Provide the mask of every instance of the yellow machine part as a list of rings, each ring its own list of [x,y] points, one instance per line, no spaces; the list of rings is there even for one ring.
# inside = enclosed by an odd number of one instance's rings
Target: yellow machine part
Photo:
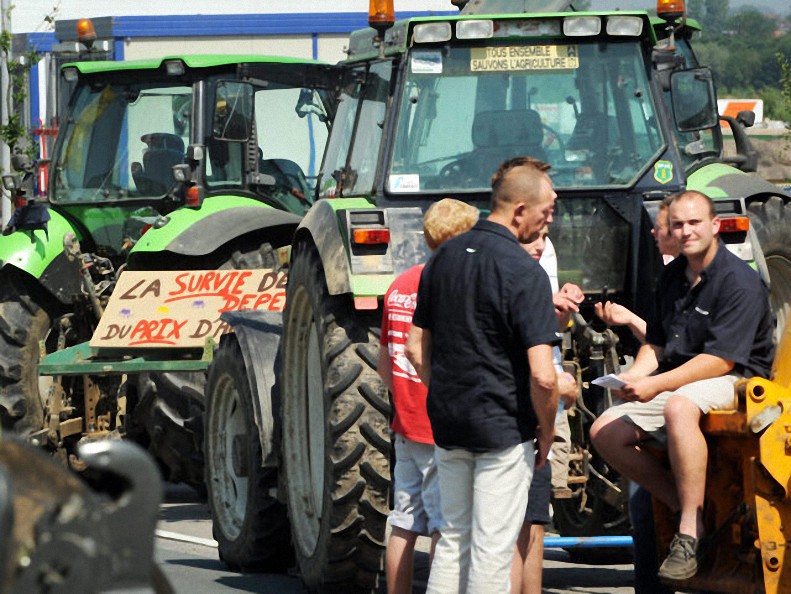
[[[791,390],[777,382],[754,377],[747,385],[746,406],[748,425],[753,431],[759,432],[766,426],[759,438],[759,465],[754,465],[752,478],[760,551],[763,567],[765,593],[770,594],[783,594],[791,591]],[[791,350],[787,349],[778,353],[777,361],[785,372],[776,376],[776,380],[787,382],[791,379]],[[782,364],[781,356],[785,353],[789,364]]]

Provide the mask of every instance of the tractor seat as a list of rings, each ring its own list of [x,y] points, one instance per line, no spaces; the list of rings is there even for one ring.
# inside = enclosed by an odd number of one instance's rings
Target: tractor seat
[[[173,184],[172,166],[184,162],[185,150],[183,139],[174,134],[157,132],[143,135],[140,140],[148,146],[143,152],[142,163],[132,162],[131,168],[134,181],[139,191],[144,194],[165,194]]]
[[[539,113],[531,109],[520,110],[496,110],[479,112],[475,117],[472,128],[472,141],[475,149],[472,155],[470,167],[474,167],[478,177],[487,179],[505,160],[520,156],[530,156],[543,161],[547,159],[546,154],[542,146],[543,138],[543,129]]]

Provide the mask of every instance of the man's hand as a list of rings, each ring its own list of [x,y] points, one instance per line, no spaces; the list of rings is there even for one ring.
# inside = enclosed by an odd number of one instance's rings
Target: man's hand
[[[628,326],[636,338],[641,342],[645,342],[646,326],[646,322],[636,314],[624,306],[613,302],[607,301],[608,302],[594,304],[594,311],[597,316],[609,326],[619,326],[623,325]]]
[[[555,309],[561,328],[565,328],[567,326],[572,313],[580,311],[578,305],[584,300],[585,296],[579,286],[567,282],[559,291],[553,294],[553,301]]]
[[[575,379],[569,372],[558,372],[558,390],[560,399],[563,403],[565,408],[568,409],[576,402],[578,395],[578,387]]]
[[[619,376],[629,382],[622,390],[615,392],[619,397],[625,400],[629,401],[648,402],[661,392],[664,391],[657,376],[649,376],[629,381],[628,377],[623,377],[628,374],[623,374]]]
[[[608,325],[627,325],[631,323],[635,314],[630,310],[624,306],[613,302],[608,301],[596,303],[594,307],[595,314]]]
[[[558,292],[570,298],[576,303],[580,303],[584,300],[585,296],[583,291],[579,286],[572,283],[565,283]]]

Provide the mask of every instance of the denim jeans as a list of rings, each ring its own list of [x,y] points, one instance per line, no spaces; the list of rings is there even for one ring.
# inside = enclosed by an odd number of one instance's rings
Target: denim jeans
[[[428,536],[439,530],[442,524],[440,504],[440,490],[435,459],[435,446],[410,440],[399,434],[395,434],[394,441],[396,460],[393,473],[393,490],[394,500],[393,509],[388,518],[388,522],[391,526]]]
[[[439,475],[443,527],[430,573],[426,594],[508,594],[510,590],[510,571],[516,539],[524,518],[535,459],[533,442],[526,442],[506,449],[493,452],[475,453],[460,449],[448,450],[436,447],[436,457]]]

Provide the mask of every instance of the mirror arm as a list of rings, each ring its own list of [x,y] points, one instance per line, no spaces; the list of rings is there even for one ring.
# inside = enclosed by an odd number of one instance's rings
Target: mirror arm
[[[728,123],[732,131],[737,153],[735,157],[726,158],[725,161],[736,165],[738,169],[747,172],[756,172],[758,163],[758,154],[753,144],[748,136],[744,127],[732,116],[720,115],[719,119]]]

